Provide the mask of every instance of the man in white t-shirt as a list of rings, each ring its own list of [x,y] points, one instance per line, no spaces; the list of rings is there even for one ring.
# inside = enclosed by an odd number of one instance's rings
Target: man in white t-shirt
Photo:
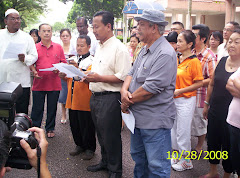
[[[93,33],[88,31],[88,25],[87,21],[85,17],[80,17],[76,19],[76,23],[77,29],[79,33],[79,35],[88,35],[90,37],[91,41],[91,43],[90,54],[94,56],[97,48],[98,46],[98,42],[94,34]],[[69,53],[74,55],[77,56],[76,45],[73,45],[70,48]],[[74,43],[75,44],[76,44],[76,42]],[[77,37],[76,40],[77,41]]]
[[[222,57],[227,56],[228,56],[227,46],[226,48],[226,46],[229,39],[232,34],[236,28],[239,28],[239,24],[237,22],[231,21],[229,22],[225,25],[225,26],[223,30],[223,33],[224,43],[223,43],[218,46],[217,53],[217,60],[219,61]]]

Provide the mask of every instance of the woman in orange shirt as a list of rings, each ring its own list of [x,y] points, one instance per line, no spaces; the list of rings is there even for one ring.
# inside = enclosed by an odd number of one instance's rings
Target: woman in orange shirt
[[[191,52],[195,45],[195,40],[196,38],[193,32],[188,30],[182,32],[178,35],[177,42],[177,50],[182,54],[178,56],[178,65],[176,83],[176,88],[174,94],[175,102],[177,113],[174,125],[171,131],[173,153],[172,154],[171,164],[173,169],[177,171],[182,171],[194,168],[191,161],[188,156],[191,150],[191,124],[194,112],[196,101],[196,90],[203,85],[202,79],[203,80],[201,64],[198,58]],[[180,160],[180,155],[182,155]]]

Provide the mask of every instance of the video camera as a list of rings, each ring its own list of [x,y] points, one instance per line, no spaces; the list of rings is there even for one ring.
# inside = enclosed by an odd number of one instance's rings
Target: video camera
[[[7,126],[11,134],[11,139],[10,143],[11,143],[8,160],[4,166],[9,167],[21,169],[31,169],[32,167],[30,163],[29,162],[27,155],[25,151],[21,146],[20,144],[20,140],[23,139],[28,142],[28,143],[32,149],[36,148],[38,144],[38,143],[34,136],[33,132],[27,130],[32,126],[32,122],[28,115],[21,113],[15,114],[16,110],[16,102],[20,95],[21,96],[23,91],[21,86],[22,85],[14,82],[4,82],[0,84],[0,118]]]

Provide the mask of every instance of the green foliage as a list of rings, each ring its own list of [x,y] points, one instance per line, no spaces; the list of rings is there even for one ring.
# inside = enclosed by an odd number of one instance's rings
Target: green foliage
[[[38,22],[38,17],[45,11],[47,11],[47,4],[46,6],[47,0],[0,0],[0,28],[4,28],[5,26],[4,20],[5,16],[5,11],[10,8],[13,8],[19,11],[22,21],[21,28],[23,28],[29,25],[29,24]]]
[[[70,24],[70,23],[66,21],[65,23],[58,22],[54,23],[53,27],[52,25],[53,32],[60,32],[61,29],[66,28],[70,29],[70,31],[74,31],[72,30],[76,29],[76,23],[74,23]]]
[[[104,10],[112,12],[116,18],[122,17],[122,10],[124,5],[124,1],[122,0],[74,0],[73,6],[68,16],[68,22],[72,23],[75,22],[75,21],[78,16],[83,16],[85,17],[89,20],[91,20],[93,16],[97,11]],[[69,0],[61,0],[61,1],[67,3],[65,2]]]
[[[123,41],[123,36],[117,36],[117,40],[118,38],[122,43]],[[128,37],[127,40],[128,43],[130,41],[130,37]]]

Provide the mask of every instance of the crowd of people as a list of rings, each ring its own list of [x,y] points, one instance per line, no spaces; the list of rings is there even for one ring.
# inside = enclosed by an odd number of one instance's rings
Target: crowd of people
[[[208,153],[214,153],[215,157],[209,156],[210,168],[208,173],[201,178],[215,178],[219,177],[217,166],[220,162],[216,155],[221,155],[224,172],[224,178],[228,178],[235,171],[240,178],[240,168],[238,162],[240,158],[240,115],[239,111],[240,101],[240,28],[238,23],[233,21],[227,23],[223,30],[223,35],[218,31],[211,32],[208,26],[204,24],[193,25],[191,30],[185,30],[182,22],[172,22],[170,33],[164,37],[165,29],[168,23],[163,12],[154,10],[144,10],[142,15],[134,18],[137,24],[131,31],[130,42],[124,46],[113,34],[114,15],[107,11],[100,11],[95,14],[92,21],[93,33],[89,31],[87,19],[82,17],[76,19],[76,24],[79,36],[73,40],[69,29],[61,29],[60,34],[61,44],[52,42],[52,27],[45,23],[41,24],[38,29],[32,29],[28,35],[20,29],[21,19],[18,11],[9,8],[5,13],[5,21],[7,28],[0,30],[0,82],[13,82],[20,83],[23,88],[23,93],[16,103],[16,112],[28,114],[29,99],[31,92],[33,97],[31,117],[34,128],[29,129],[39,135],[39,144],[43,151],[41,157],[42,177],[51,177],[46,165],[47,142],[42,127],[45,97],[47,101],[47,114],[45,127],[46,137],[51,138],[55,137],[55,128],[57,107],[59,101],[62,114],[61,123],[66,125],[68,117],[75,146],[74,150],[68,154],[74,156],[84,153],[82,160],[89,160],[93,158],[96,150],[96,136],[101,148],[101,158],[100,163],[86,167],[89,172],[96,172],[102,170],[107,170],[110,178],[118,178],[122,176],[122,143],[121,139],[122,119],[121,112],[126,113],[132,112],[135,118],[135,125],[134,134],[131,133],[131,156],[135,163],[134,174],[136,178],[170,177],[171,168],[176,171],[184,171],[193,168],[192,155],[202,156],[204,142],[207,134]],[[85,76],[68,77],[65,73],[58,71],[52,64],[66,63],[79,69]],[[36,168],[35,150],[31,150],[27,142],[21,141],[21,145],[27,153],[31,164]],[[7,147],[0,152],[0,172],[2,177],[6,169],[4,165],[7,158]],[[16,47],[16,56],[6,57],[9,46]],[[1,133],[0,145],[7,145],[5,134]],[[197,137],[197,145],[191,149],[191,136]],[[168,160],[168,151],[173,152]],[[4,123],[0,122],[1,128]],[[33,80],[31,85],[31,75]]]

